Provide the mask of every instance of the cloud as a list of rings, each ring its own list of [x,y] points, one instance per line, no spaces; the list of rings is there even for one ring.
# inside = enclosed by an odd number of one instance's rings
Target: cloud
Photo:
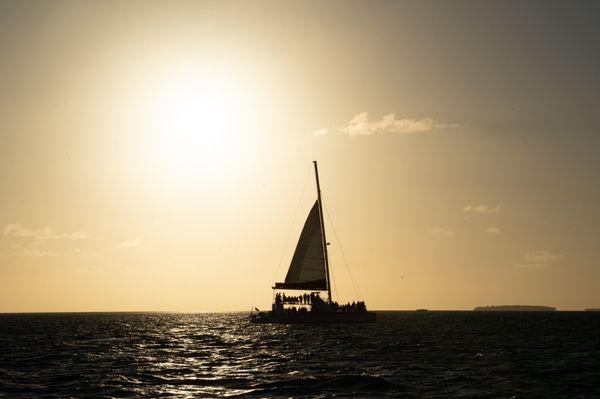
[[[521,269],[538,270],[547,269],[551,267],[552,262],[562,259],[566,258],[564,254],[553,253],[547,250],[539,250],[524,254],[524,259],[528,262],[516,265],[516,267]]]
[[[124,248],[131,248],[140,246],[141,242],[141,238],[137,237],[137,238],[130,240],[125,241],[117,245],[117,247]]]
[[[316,136],[322,136],[327,134],[328,130],[324,128],[322,128],[317,130],[312,133]]]
[[[53,238],[58,238],[58,235],[54,233],[53,229],[48,226],[36,229],[32,229],[28,228],[21,224],[22,223],[17,222],[12,224],[5,225],[3,229],[3,234],[5,235],[19,237],[29,237],[38,240],[45,240]]]
[[[490,207],[487,205],[484,204],[480,205],[467,205],[463,207],[463,211],[466,212],[471,212],[483,214],[487,214],[500,213],[501,210],[499,206],[494,207]]]
[[[79,231],[63,234],[58,233],[48,226],[37,228],[28,228],[19,222],[15,222],[4,226],[1,231],[2,235],[15,237],[20,239],[14,244],[16,245],[15,254],[19,256],[32,257],[58,256],[64,253],[44,249],[50,239],[82,240],[89,237],[86,233]]]
[[[489,234],[498,235],[502,233],[501,229],[497,227],[491,226],[493,227],[487,227],[489,228],[485,229],[485,232]]]
[[[26,257],[37,257],[56,256],[60,255],[60,253],[52,251],[43,250],[36,248],[20,248],[17,252],[18,255]]]
[[[525,254],[525,259],[530,262],[537,262],[542,263],[551,262],[557,260],[564,259],[566,256],[562,254],[555,253],[545,250],[540,250],[531,252]]]
[[[60,237],[72,240],[81,240],[89,238],[89,236],[87,233],[79,231],[77,231],[72,233],[63,235]]]
[[[446,236],[450,237],[455,235],[455,231],[451,229],[440,227],[435,227],[430,229],[430,233],[433,235],[440,236]]]
[[[407,134],[428,132],[437,129],[455,128],[460,125],[453,123],[445,123],[437,121],[431,118],[414,119],[410,118],[406,118],[396,119],[395,114],[384,115],[379,121],[369,121],[368,112],[361,112],[353,117],[346,125],[339,128],[339,130],[350,135],[368,135],[388,133]]]
[[[47,250],[44,248],[46,245],[46,241],[30,241],[24,244],[22,243],[18,244],[15,250],[15,254],[19,256],[28,257],[36,257],[57,256],[61,254],[58,252]]]
[[[2,232],[4,235],[18,237],[25,237],[37,240],[60,239],[60,238],[72,240],[76,240],[85,239],[89,237],[86,233],[80,231],[64,234],[60,234],[54,231],[51,227],[47,226],[35,229],[28,228],[19,222],[8,224],[3,227]]]
[[[3,234],[5,235],[9,235],[21,237],[27,237],[33,235],[33,231],[25,227],[20,223],[12,223],[14,224],[9,224],[4,226],[3,230]]]
[[[56,234],[53,230],[53,229],[48,226],[44,226],[46,227],[40,228],[38,229],[33,231],[33,238],[37,240],[45,240],[57,238],[60,238],[60,236]]]

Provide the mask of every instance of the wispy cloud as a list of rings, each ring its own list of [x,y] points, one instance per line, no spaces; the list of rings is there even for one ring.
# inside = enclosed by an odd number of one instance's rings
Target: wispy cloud
[[[446,236],[450,237],[455,235],[455,231],[454,230],[442,227],[435,227],[430,229],[430,234],[438,236]]]
[[[497,227],[491,226],[493,227],[489,227],[486,229],[485,230],[486,233],[494,235],[498,235],[502,233],[501,229]]]
[[[4,226],[3,230],[3,234],[6,235],[10,235],[20,237],[27,237],[32,235],[33,231],[25,227],[20,223],[12,223],[14,224],[9,224]]]
[[[45,249],[46,241],[35,240],[24,243],[19,243],[15,249],[14,253],[19,256],[28,257],[40,257],[55,256],[62,255],[58,252]]]
[[[536,251],[530,252],[525,255],[525,259],[530,262],[549,262],[565,258],[565,255],[551,252],[547,250],[540,250]]]
[[[526,263],[516,265],[516,267],[521,269],[538,270],[547,269],[551,267],[553,262],[566,258],[565,254],[554,253],[550,251],[546,250],[537,250],[525,254],[524,257]]]
[[[47,226],[39,228],[29,228],[18,222],[14,223],[3,226],[2,233],[7,236],[10,236],[26,238],[30,238],[36,240],[61,239],[77,240],[84,239],[89,237],[86,233],[79,231],[63,234],[55,232],[51,227]]]
[[[77,248],[73,250],[73,254],[77,255],[81,257],[97,257],[102,256],[98,253],[91,252],[87,252],[87,251]]]
[[[138,237],[130,240],[127,240],[117,245],[117,247],[124,248],[131,248],[140,246],[141,242],[141,238]]]
[[[81,240],[89,238],[89,236],[87,233],[79,231],[68,234],[64,234],[60,237],[72,240]]]
[[[15,222],[4,226],[1,230],[2,235],[15,238],[16,242],[13,243],[14,252],[17,256],[30,257],[43,257],[64,255],[64,253],[45,248],[49,245],[53,247],[53,244],[48,244],[50,240],[56,240],[60,239],[67,240],[81,240],[89,238],[87,234],[81,231],[77,231],[70,233],[60,233],[48,226],[42,227],[29,228],[19,222]]]
[[[414,119],[412,118],[403,118],[397,119],[394,114],[385,115],[380,120],[370,121],[367,112],[361,112],[353,117],[346,125],[339,128],[339,130],[350,135],[370,135],[388,133],[406,134],[427,132],[438,129],[456,128],[460,124],[452,123],[448,123],[437,121],[431,118]]]
[[[28,257],[37,257],[56,256],[60,255],[60,253],[52,251],[43,250],[38,248],[29,248],[25,247],[17,250],[17,254],[21,256]]]
[[[313,132],[314,135],[317,136],[322,136],[327,134],[328,132],[328,130],[324,128],[322,128]]]
[[[483,204],[479,205],[467,205],[463,207],[463,211],[466,212],[470,212],[483,214],[487,214],[500,213],[501,210],[499,206],[491,207],[487,205]]]

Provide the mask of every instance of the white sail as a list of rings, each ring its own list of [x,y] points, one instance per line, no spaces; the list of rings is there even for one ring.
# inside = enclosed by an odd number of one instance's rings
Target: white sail
[[[326,290],[327,290],[326,269],[321,221],[319,210],[318,201],[316,201],[309,214],[304,226],[297,245],[284,283],[277,283],[275,288],[284,289]]]

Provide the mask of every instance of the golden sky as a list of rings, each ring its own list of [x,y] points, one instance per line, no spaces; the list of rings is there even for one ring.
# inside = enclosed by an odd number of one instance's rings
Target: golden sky
[[[465,309],[488,304],[537,304],[573,310],[600,305],[600,213],[598,116],[600,55],[597,49],[600,13],[598,3],[535,2],[386,2],[338,1],[316,2],[152,2],[0,1],[0,312],[150,310],[197,311],[245,310],[270,307],[271,284],[284,278],[301,226],[315,198],[312,161],[318,159],[324,199],[360,295],[371,309]],[[357,298],[331,227],[328,223],[335,300],[350,301]]]

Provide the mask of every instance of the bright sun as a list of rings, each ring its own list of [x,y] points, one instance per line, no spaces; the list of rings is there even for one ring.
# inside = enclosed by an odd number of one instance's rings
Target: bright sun
[[[151,98],[148,118],[152,132],[152,157],[161,169],[173,178],[188,179],[196,177],[221,176],[231,173],[248,148],[247,131],[252,114],[251,104],[246,88],[232,76],[208,72],[183,73],[179,71],[161,78]]]

